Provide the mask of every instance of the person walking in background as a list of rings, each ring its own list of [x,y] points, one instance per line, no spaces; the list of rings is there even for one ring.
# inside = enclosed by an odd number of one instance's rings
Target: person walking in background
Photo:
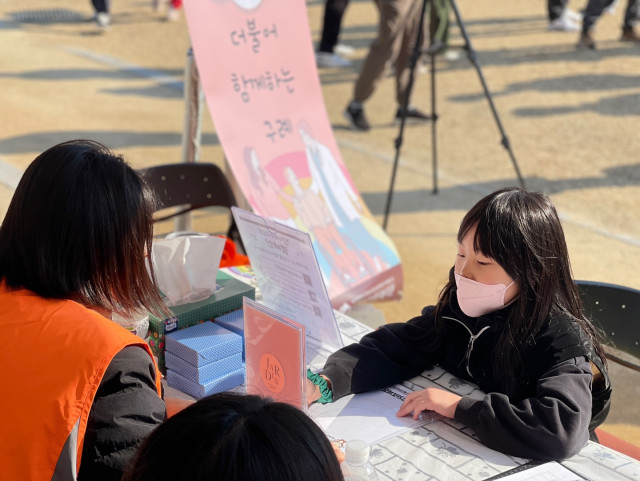
[[[92,0],[92,4],[94,9],[95,15],[94,19],[99,27],[104,30],[108,29],[110,25],[110,0]]]
[[[553,31],[560,31],[571,32],[580,30],[580,25],[579,23],[582,19],[582,15],[568,8],[568,0],[547,0],[548,19],[549,18],[548,30]]]
[[[593,36],[593,31],[595,24],[605,10],[614,4],[616,0],[589,0],[584,15],[581,34],[577,46],[578,49],[595,49],[596,45]],[[623,22],[620,40],[624,42],[632,42],[640,44],[640,34],[633,28],[640,18],[640,0],[628,0]]]
[[[398,106],[395,117],[398,121],[403,115],[409,119],[424,121],[429,120],[428,116],[409,104],[406,112],[402,112],[411,75],[410,58],[418,37],[422,0],[375,0],[379,13],[378,36],[371,46],[355,85],[353,99],[348,105],[344,113],[345,117],[354,129],[362,131],[370,131],[370,125],[364,113],[363,103],[372,95],[383,76],[388,62],[392,62],[395,68],[396,86],[396,99]]]
[[[352,62],[338,54],[334,50],[338,44],[338,40],[341,28],[342,18],[350,0],[327,0],[325,6],[321,38],[316,56],[317,68],[345,67],[350,66]]]
[[[166,16],[166,20],[171,21],[177,21],[180,16],[180,10],[182,7],[182,0],[170,0],[167,10]],[[161,3],[164,3],[160,0],[152,0],[152,7],[156,12],[160,12],[162,8]]]

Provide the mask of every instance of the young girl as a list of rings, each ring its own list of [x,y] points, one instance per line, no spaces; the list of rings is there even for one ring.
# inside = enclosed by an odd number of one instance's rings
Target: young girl
[[[165,419],[165,404],[161,397],[160,376],[147,343],[109,319],[113,311],[125,316],[139,308],[161,314],[166,311],[145,260],[153,238],[152,214],[153,204],[150,192],[136,172],[121,159],[97,142],[81,140],[58,144],[39,155],[26,170],[16,190],[0,230],[0,329],[3,333],[3,346],[0,352],[0,404],[5,415],[0,443],[0,470],[3,481],[31,479],[88,480],[120,480],[124,468],[143,438]]]
[[[378,389],[406,380],[437,364],[457,376],[476,383],[486,394],[481,401],[432,387],[409,394],[398,412],[398,416],[412,415],[416,420],[422,411],[432,410],[470,426],[486,446],[512,455],[543,460],[567,458],[579,451],[608,413],[611,390],[602,349],[593,327],[583,315],[581,302],[571,274],[568,254],[563,232],[556,210],[545,195],[508,187],[480,200],[463,218],[458,234],[458,251],[453,268],[435,306],[424,307],[421,315],[404,323],[388,324],[330,356],[319,378],[312,375],[317,385],[308,385],[312,400],[329,398],[329,388],[334,400],[348,394]]]

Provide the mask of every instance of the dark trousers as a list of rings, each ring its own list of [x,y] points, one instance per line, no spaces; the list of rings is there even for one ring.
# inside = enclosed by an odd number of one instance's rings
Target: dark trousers
[[[583,32],[588,32],[592,30],[599,17],[601,16],[606,7],[612,4],[614,0],[589,0],[585,12],[583,22]],[[633,28],[634,24],[640,19],[640,0],[628,0],[622,27],[625,30]]]
[[[560,17],[567,6],[568,0],[547,0],[548,13],[549,21],[552,21]]]
[[[439,42],[445,45],[448,43],[449,31],[449,24],[450,4],[449,0],[429,0],[427,6],[429,22],[429,36],[430,44],[432,45],[437,42]]]
[[[327,0],[325,6],[322,32],[319,47],[319,51],[324,52],[333,52],[334,48],[337,44],[339,35],[341,28],[341,24],[344,13],[349,2],[349,0]]]
[[[96,13],[108,13],[109,11],[109,3],[111,3],[107,0],[92,0],[92,4]]]

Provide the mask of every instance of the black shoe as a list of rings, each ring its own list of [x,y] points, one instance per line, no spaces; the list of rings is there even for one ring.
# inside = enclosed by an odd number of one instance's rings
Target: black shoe
[[[428,48],[426,49],[425,54],[429,56],[430,55],[435,55],[442,54],[447,49],[447,45],[443,42],[438,40],[434,40]]]
[[[356,130],[365,131],[370,131],[370,125],[365,116],[364,111],[361,105],[355,105],[352,101],[348,106],[344,113],[345,118],[348,120],[352,128]]]
[[[595,42],[590,32],[583,32],[580,37],[577,46],[577,50],[582,50],[586,49],[595,50],[596,48]]]
[[[621,39],[619,40],[629,42],[640,43],[640,34],[636,32],[633,28],[624,28],[621,37]]]
[[[431,120],[431,116],[424,113],[414,107],[409,106],[406,111],[405,117],[407,120],[426,121]],[[399,107],[396,114],[395,119],[396,121],[400,121],[403,116],[404,107]]]

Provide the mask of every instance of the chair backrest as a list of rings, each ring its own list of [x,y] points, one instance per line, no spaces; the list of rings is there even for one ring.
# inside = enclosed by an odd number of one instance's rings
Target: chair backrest
[[[613,361],[640,372],[640,290],[613,284],[577,280],[576,282],[585,308],[585,314],[593,323],[597,327],[601,329],[605,335],[604,346],[607,352],[607,358]],[[623,358],[611,351],[610,347],[638,359],[634,360]]]
[[[236,205],[236,200],[230,185],[223,171],[216,165],[212,163],[177,163],[154,166],[138,170],[148,184],[153,190],[159,202],[158,210],[172,207],[181,206],[176,211],[155,219],[155,222],[163,221],[200,208],[216,206],[229,208]],[[239,241],[239,234],[232,216],[227,236],[235,241]]]

